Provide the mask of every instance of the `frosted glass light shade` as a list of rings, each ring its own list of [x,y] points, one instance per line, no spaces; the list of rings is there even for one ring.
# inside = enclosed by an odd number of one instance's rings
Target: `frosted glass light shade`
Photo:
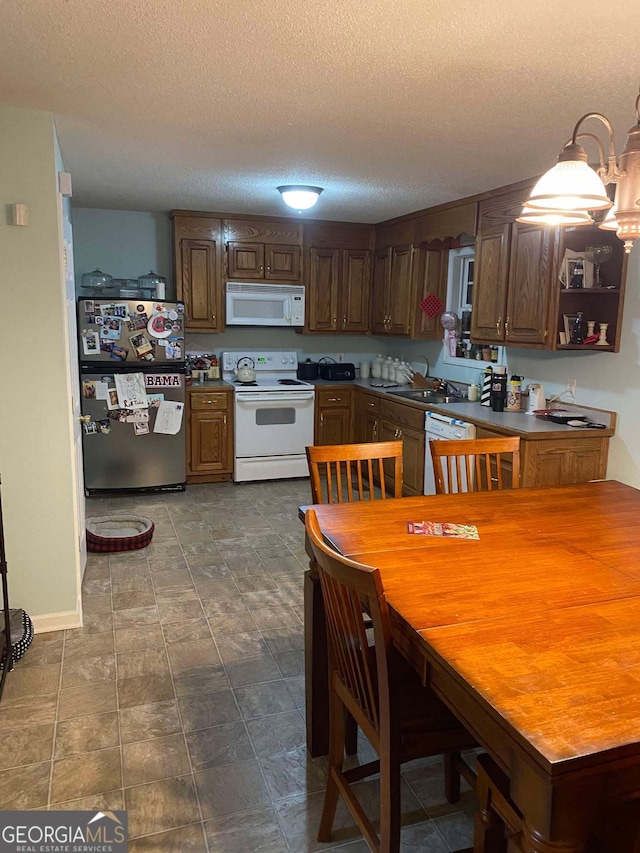
[[[516,218],[517,222],[533,224],[542,224],[552,226],[575,226],[593,224],[593,219],[588,213],[580,211],[571,211],[534,208],[525,205],[520,216]]]
[[[603,230],[618,231],[618,224],[616,216],[616,209],[614,204],[609,210],[606,215],[605,219],[600,223],[598,227]]]
[[[289,185],[285,186],[281,186],[277,188],[281,194],[284,202],[290,207],[299,211],[306,210],[314,206],[323,190],[318,187],[299,185]]]
[[[526,207],[566,211],[584,211],[610,208],[612,204],[606,193],[605,187],[599,175],[583,160],[562,160],[540,178],[526,203]]]

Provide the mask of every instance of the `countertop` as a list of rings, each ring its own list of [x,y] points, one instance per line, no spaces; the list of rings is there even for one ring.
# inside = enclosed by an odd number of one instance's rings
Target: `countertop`
[[[588,416],[594,422],[606,424],[607,429],[597,429],[579,428],[553,423],[525,413],[508,411],[496,412],[478,402],[444,403],[430,404],[401,397],[392,392],[410,387],[383,388],[372,386],[370,380],[357,379],[343,382],[318,379],[309,383],[316,387],[359,387],[394,401],[403,403],[425,411],[435,411],[485,428],[516,435],[528,440],[576,437],[609,437],[615,433],[615,413],[609,411],[578,406],[573,404],[557,403],[555,407],[565,409]],[[231,391],[237,386],[222,380],[208,380],[187,386],[188,391],[218,390]]]

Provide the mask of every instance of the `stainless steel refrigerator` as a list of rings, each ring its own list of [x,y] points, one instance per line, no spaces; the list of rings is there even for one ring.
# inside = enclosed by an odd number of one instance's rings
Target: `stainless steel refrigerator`
[[[78,302],[78,323],[85,490],[86,494],[129,491],[183,490],[186,477],[184,307],[182,303],[134,299],[80,298]]]

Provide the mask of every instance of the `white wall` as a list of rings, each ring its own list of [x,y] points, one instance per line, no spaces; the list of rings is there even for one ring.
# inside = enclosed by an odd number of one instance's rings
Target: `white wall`
[[[65,319],[64,287],[61,267],[54,121],[51,114],[0,107],[0,195],[4,213],[0,220],[0,290],[3,318],[0,352],[2,379],[0,386],[0,468],[11,605],[24,608],[31,616],[77,611],[79,558],[74,509],[73,451],[69,409],[69,380],[64,329]],[[23,227],[9,225],[8,206],[15,202],[29,205],[29,226]]]
[[[79,290],[82,274],[98,268],[116,278],[137,278],[151,270],[167,278],[167,298],[173,298],[175,291],[172,258],[171,235],[171,223],[168,213],[160,213],[82,208],[73,206],[72,213],[74,236],[74,249],[77,293],[87,295],[86,291]]]

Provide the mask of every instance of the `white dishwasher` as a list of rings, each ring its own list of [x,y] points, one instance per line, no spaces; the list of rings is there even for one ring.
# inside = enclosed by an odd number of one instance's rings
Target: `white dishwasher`
[[[475,425],[443,415],[427,411],[425,415],[425,430],[426,434],[425,459],[424,494],[429,495],[435,494],[435,482],[429,442],[433,440],[451,440],[474,439],[476,434]],[[466,492],[466,483],[463,488]]]

